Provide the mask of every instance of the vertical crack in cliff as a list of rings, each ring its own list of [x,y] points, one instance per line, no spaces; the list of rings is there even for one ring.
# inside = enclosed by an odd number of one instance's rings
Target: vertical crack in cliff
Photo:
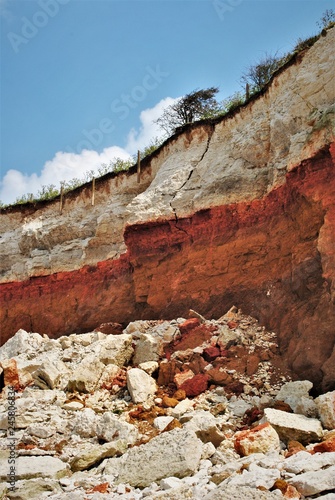
[[[187,231],[177,225],[179,220],[176,210],[176,208],[172,206],[174,200],[177,195],[177,193],[181,191],[191,178],[194,171],[202,161],[204,158],[209,149],[210,143],[215,129],[215,125],[213,124],[209,124],[208,127],[209,131],[208,132],[208,136],[206,146],[204,151],[200,158],[196,163],[191,169],[187,178],[173,196],[169,204],[174,214],[175,218],[175,228],[183,232],[188,235]]]

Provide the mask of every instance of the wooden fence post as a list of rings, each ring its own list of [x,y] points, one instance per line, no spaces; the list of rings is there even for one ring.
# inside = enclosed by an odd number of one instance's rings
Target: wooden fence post
[[[60,191],[60,214],[62,214],[63,204],[64,188],[63,182],[61,182]]]
[[[246,83],[246,100],[248,100],[250,96],[250,90],[249,83]]]
[[[137,162],[137,183],[140,183],[141,165],[140,162],[140,152],[138,149]]]
[[[94,206],[95,202],[95,179],[93,176],[92,181],[92,196],[91,205]]]

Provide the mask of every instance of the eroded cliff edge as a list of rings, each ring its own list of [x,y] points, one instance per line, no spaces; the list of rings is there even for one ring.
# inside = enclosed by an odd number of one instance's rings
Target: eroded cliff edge
[[[184,317],[191,306],[206,316],[218,317],[234,304],[278,333],[282,356],[300,377],[311,379],[320,391],[335,388],[335,272],[334,77],[334,44],[335,32],[334,28],[277,74],[262,95],[226,118],[193,125],[171,138],[142,166],[141,183],[137,184],[135,171],[105,177],[96,184],[95,205],[91,207],[91,187],[87,186],[68,196],[60,214],[58,201],[34,207],[12,208],[1,214],[1,343],[21,328],[57,336],[67,333],[89,331],[102,322],[115,321],[125,323],[135,319]]]

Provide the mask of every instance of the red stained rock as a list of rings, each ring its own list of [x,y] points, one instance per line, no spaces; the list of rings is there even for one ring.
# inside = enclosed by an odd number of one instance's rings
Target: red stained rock
[[[204,359],[199,353],[193,353],[189,361],[184,365],[188,368],[194,372],[194,374],[203,373],[205,368],[208,364]]]
[[[279,410],[290,413],[293,413],[293,411],[291,407],[288,403],[285,402],[280,400],[276,400],[273,406],[274,409]]]
[[[238,327],[239,326],[239,322],[231,320],[232,321],[228,321],[227,324],[227,325],[230,329],[234,329]]]
[[[317,453],[318,452],[322,453],[329,452],[335,452],[335,436],[334,436],[322,442],[317,444],[313,447],[313,453]]]
[[[212,361],[221,355],[220,349],[218,347],[214,346],[210,346],[205,349],[203,353],[203,356],[206,361],[210,362]]]
[[[241,359],[242,357],[249,356],[248,352],[246,347],[241,345],[234,345],[230,347],[228,351],[228,357],[231,358],[237,358]]]
[[[220,353],[221,357],[228,357],[228,352],[230,352],[226,349],[220,349]]]
[[[279,451],[280,447],[280,441],[278,435],[272,426],[268,423],[263,423],[252,429],[237,432],[234,437],[234,447],[236,452],[243,456],[247,456],[254,453],[266,453],[269,451],[275,450]]]
[[[166,394],[162,399],[162,406],[165,408],[174,408],[179,402],[179,400],[175,398],[168,397]]]
[[[246,372],[249,377],[257,372],[260,361],[260,358],[255,354],[253,355],[249,355],[247,358]]]
[[[174,352],[179,351],[185,351],[188,349],[193,349],[201,345],[202,343],[210,340],[216,328],[214,325],[208,325],[201,324],[195,325],[189,330],[182,334],[182,338],[170,343],[164,350],[167,357]],[[194,321],[200,322],[195,318],[186,321]]]
[[[173,383],[175,374],[180,372],[177,362],[174,360],[170,360],[172,361],[165,362],[161,362],[159,368],[158,378],[157,382],[159,386],[167,386],[171,383]]]
[[[17,390],[20,386],[19,374],[18,372],[16,360],[12,359],[2,361],[1,365],[4,371],[4,385],[7,386],[13,386]]]
[[[110,483],[107,482],[97,485],[90,489],[86,491],[87,494],[91,494],[96,492],[103,493],[108,493],[109,485],[109,484]]]
[[[285,458],[289,458],[291,456],[300,452],[301,451],[307,451],[305,447],[300,442],[296,441],[289,441],[287,445],[287,450],[285,453]]]
[[[179,389],[183,389],[188,397],[194,397],[199,395],[207,390],[208,386],[209,377],[205,374],[200,374],[196,375],[192,378],[185,381]]]
[[[123,326],[119,323],[110,322],[108,323],[104,323],[94,330],[95,331],[101,332],[108,335],[119,335],[123,333]]]
[[[264,412],[256,407],[254,407],[247,410],[246,411],[243,418],[243,422],[241,422],[245,425],[250,426],[255,422],[261,419],[264,413]]]
[[[228,360],[226,365],[229,370],[236,370],[238,373],[243,374],[246,372],[247,366],[247,359],[246,357],[242,358],[240,358],[236,357],[238,358],[232,358]]]
[[[287,483],[285,480],[279,479],[280,480],[276,480],[272,488],[271,487],[271,491],[278,489],[281,491],[284,498],[289,499],[300,499],[301,495],[295,487]]]
[[[232,378],[226,371],[222,370],[218,367],[211,369],[206,372],[209,377],[210,382],[215,384],[224,386],[228,384],[232,383],[233,379]]]
[[[184,400],[187,396],[185,391],[181,389],[179,389],[173,394],[173,398],[179,400],[177,401],[181,401]]]
[[[244,384],[238,381],[233,381],[225,386],[225,389],[227,393],[231,393],[237,395],[237,396],[241,395],[244,391]]]
[[[198,318],[190,318],[183,323],[179,325],[179,328],[182,335],[188,333],[196,327],[200,325],[200,322]]]
[[[174,381],[178,389],[181,388],[186,381],[193,378],[196,375],[190,370],[185,370],[185,371],[178,373],[174,376]]]

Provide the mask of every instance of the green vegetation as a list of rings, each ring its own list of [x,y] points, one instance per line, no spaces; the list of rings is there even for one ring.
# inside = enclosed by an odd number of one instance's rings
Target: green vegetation
[[[101,177],[107,174],[114,172],[116,173],[129,170],[137,161],[137,155],[134,155],[131,159],[127,160],[119,158],[115,158],[107,164],[102,164],[100,168],[96,171],[92,170],[86,172],[82,178],[74,178],[67,182],[63,181],[59,189],[53,184],[47,185],[43,185],[36,195],[32,193],[28,193],[16,199],[13,205],[20,205],[30,203],[34,203],[46,200],[51,200],[60,195],[61,187],[63,190],[63,195],[91,181],[95,178]],[[163,139],[156,138],[151,141],[151,143],[140,152],[140,157],[142,159],[151,154],[163,144]],[[6,208],[7,205],[3,204],[0,200],[0,208]]]
[[[169,135],[175,132],[177,128],[199,120],[216,116],[220,111],[220,106],[215,97],[219,90],[217,87],[210,87],[210,88],[199,90],[198,89],[182,97],[176,102],[165,109],[161,117],[156,120],[156,123]]]
[[[272,76],[275,72],[282,64],[282,59],[275,55],[266,54],[257,64],[251,65],[241,77],[241,82],[245,85],[249,85],[250,93],[253,94],[260,91],[270,80]]]
[[[245,103],[246,99],[245,95],[241,91],[237,91],[231,96],[225,99],[222,103],[222,108],[223,114],[226,114],[235,109],[239,106]]]
[[[327,9],[323,14],[321,18],[317,23],[320,29],[325,29],[331,27],[335,25],[335,13],[333,9]]]
[[[156,137],[140,154],[141,159],[151,154],[160,147],[166,138],[175,132],[180,127],[199,120],[214,118],[225,115],[247,102],[254,95],[261,91],[270,81],[274,74],[296,54],[312,46],[320,36],[325,34],[325,30],[335,26],[335,12],[331,9],[327,9],[317,23],[321,30],[319,34],[305,39],[298,39],[292,52],[280,56],[267,54],[256,64],[249,66],[240,79],[243,86],[243,91],[237,91],[219,103],[215,97],[219,90],[216,86],[206,89],[196,90],[182,97],[175,103],[167,108],[156,122],[167,134],[164,138]],[[64,194],[81,186],[95,178],[103,176],[112,172],[120,172],[129,170],[137,161],[137,155],[128,160],[117,158],[112,160],[107,164],[102,164],[97,172],[91,170],[85,173],[84,178],[75,178],[69,181],[61,183]],[[32,203],[39,201],[53,199],[60,195],[60,190],[55,185],[51,184],[41,188],[36,195],[29,193],[17,198],[13,205]],[[0,199],[0,208],[4,208],[9,205],[3,204]]]

